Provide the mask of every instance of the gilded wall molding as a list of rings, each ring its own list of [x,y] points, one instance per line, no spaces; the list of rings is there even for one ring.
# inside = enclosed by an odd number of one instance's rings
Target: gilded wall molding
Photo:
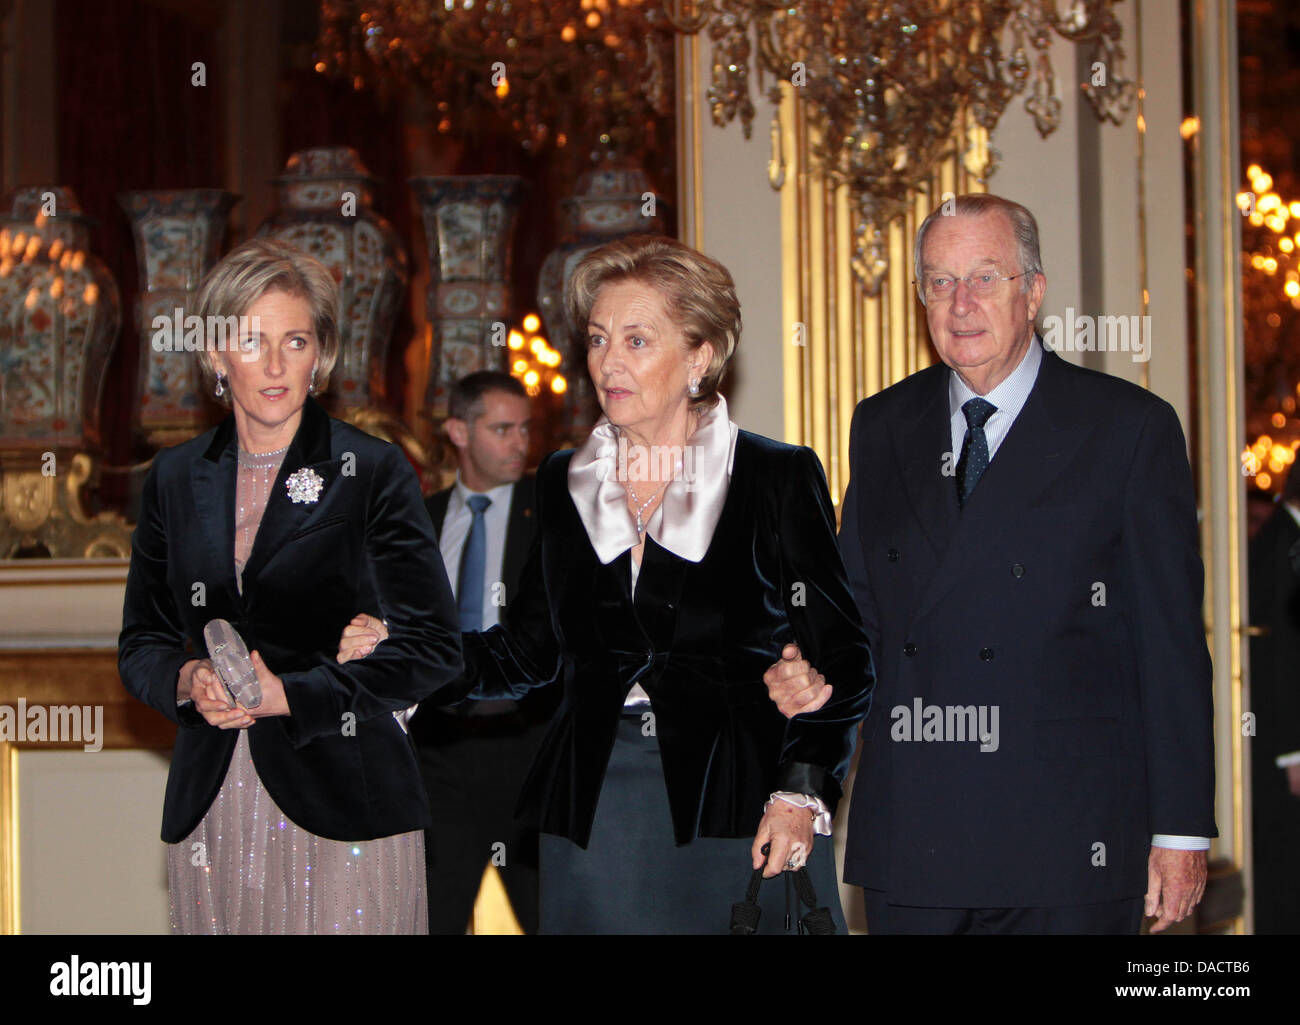
[[[812,158],[815,131],[793,86],[783,83],[779,119],[779,154],[773,162],[784,166],[781,202],[785,339],[783,343],[785,441],[814,448],[824,465],[833,500],[838,508],[849,478],[848,445],[852,414],[857,402],[934,362],[923,315],[912,281],[912,247],[917,227],[946,194],[988,191],[974,169],[988,165],[988,134],[971,120],[961,120],[953,138],[953,154],[932,171],[927,189],[913,198],[906,213],[888,224],[889,266],[878,295],[871,295],[852,271],[855,231],[849,187],[832,185],[817,169]]]

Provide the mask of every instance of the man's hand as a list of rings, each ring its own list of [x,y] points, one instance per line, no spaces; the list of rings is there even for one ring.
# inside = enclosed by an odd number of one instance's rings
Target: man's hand
[[[820,709],[830,698],[833,688],[825,684],[825,678],[803,659],[799,647],[794,644],[788,644],[783,648],[781,661],[773,664],[765,673],[763,678],[771,699],[786,718]]]
[[[1175,922],[1182,922],[1200,901],[1204,893],[1207,876],[1207,852],[1171,849],[1152,846],[1150,850],[1148,869],[1148,889],[1146,894],[1144,911],[1148,917],[1155,916],[1159,920],[1149,929],[1153,933],[1162,931]]]
[[[388,638],[388,630],[381,620],[360,612],[345,626],[340,639],[337,662],[341,664],[354,659],[362,658],[371,653],[377,644]]]

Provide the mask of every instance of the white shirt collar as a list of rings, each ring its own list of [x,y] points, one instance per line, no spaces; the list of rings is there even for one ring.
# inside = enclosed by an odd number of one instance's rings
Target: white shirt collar
[[[1013,421],[1022,409],[1034,385],[1042,360],[1042,349],[1036,334],[1017,367],[998,385],[983,397],[1000,411],[1006,413],[1008,422]],[[960,412],[964,403],[977,395],[954,370],[949,373],[949,397],[950,415],[955,416]]]
[[[468,488],[464,483],[458,470],[450,500],[457,508],[467,506],[469,497],[476,494],[485,494],[491,501],[490,509],[497,508],[503,505],[508,505],[514,483],[510,482],[493,488],[485,492],[475,492]],[[454,511],[450,505],[448,511]]]
[[[729,420],[726,400],[720,395],[715,405],[704,410],[681,455],[681,471],[667,486],[661,503],[646,525],[646,531],[658,544],[686,561],[699,562],[704,558],[724,506],[732,471],[738,427]],[[599,560],[606,565],[639,543],[635,522],[627,506],[625,486],[620,476],[619,431],[603,416],[569,462],[568,489]],[[624,449],[622,476],[629,476],[636,485],[636,461],[628,462]]]

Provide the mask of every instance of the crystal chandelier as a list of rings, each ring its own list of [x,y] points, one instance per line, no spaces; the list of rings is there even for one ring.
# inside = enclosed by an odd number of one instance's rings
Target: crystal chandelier
[[[936,165],[954,153],[954,132],[965,117],[990,133],[1014,96],[1025,95],[1025,107],[1044,138],[1058,127],[1061,109],[1049,52],[1054,35],[1095,47],[1089,77],[1081,86],[1098,116],[1119,123],[1134,100],[1134,84],[1123,77],[1119,24],[1113,9],[1118,0],[1068,0],[1063,14],[1056,0],[808,0],[779,3],[768,0],[698,0],[691,14],[682,14],[682,4],[665,5],[675,27],[684,32],[707,31],[714,44],[709,98],[715,123],[723,124],[739,117],[748,137],[755,112],[748,85],[753,51],[759,71],[789,82],[805,105],[814,164],[833,184],[847,186],[853,199],[857,238],[853,268],[869,294],[876,294],[887,270],[886,228],[928,180]],[[984,179],[994,170],[995,153],[983,147],[973,172]],[[780,102],[778,81],[767,90],[772,103]]]
[[[722,126],[738,118],[748,138],[756,114],[749,81],[755,73],[770,100],[778,104],[783,80],[804,103],[815,168],[852,195],[857,239],[853,268],[867,291],[875,295],[888,268],[885,229],[927,182],[936,165],[955,153],[954,132],[964,122],[990,131],[1018,95],[1044,137],[1059,125],[1061,105],[1049,51],[1055,36],[1092,47],[1090,70],[1081,86],[1099,118],[1118,123],[1134,101],[1135,85],[1125,77],[1114,0],[660,0],[323,0],[320,70],[348,74],[359,87],[379,73],[431,84],[444,118],[471,117],[477,104],[496,104],[528,148],[576,143],[594,160],[609,152],[635,156],[651,143],[655,123],[672,109],[671,85],[666,72],[673,32],[707,35],[712,45],[709,97],[714,122]],[[995,154],[982,147],[973,169],[981,179],[993,173]],[[781,185],[780,159],[772,184]]]
[[[472,137],[483,114],[502,117],[525,149],[534,152],[549,146],[578,152],[580,162],[595,163],[610,154],[634,155],[654,146],[654,126],[673,111],[673,28],[652,0],[322,0],[316,71],[349,77],[355,88],[424,87],[436,105],[438,130]]]

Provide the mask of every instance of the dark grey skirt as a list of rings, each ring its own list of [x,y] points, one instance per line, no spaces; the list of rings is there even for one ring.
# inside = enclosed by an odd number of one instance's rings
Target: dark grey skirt
[[[542,833],[540,851],[540,933],[545,934],[727,934],[732,903],[743,900],[752,869],[750,852],[753,838],[696,838],[681,848],[675,844],[657,738],[643,735],[641,717],[622,717],[600,795],[589,846],[584,850],[565,838]],[[839,900],[831,838],[817,837],[808,867],[820,905],[830,907],[839,936],[847,933]],[[785,930],[787,880],[781,877],[765,880],[759,892],[761,934],[782,934]],[[791,890],[792,936],[801,909]]]

